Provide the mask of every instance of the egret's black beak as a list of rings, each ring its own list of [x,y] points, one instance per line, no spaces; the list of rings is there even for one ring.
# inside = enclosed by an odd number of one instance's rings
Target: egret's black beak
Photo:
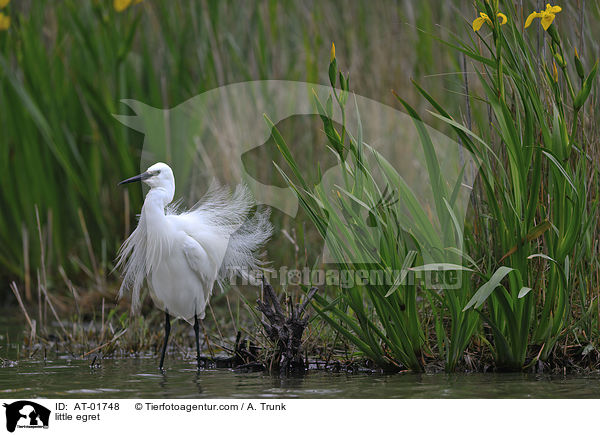
[[[153,175],[147,172],[143,173],[138,175],[124,180],[119,183],[119,185],[121,185],[134,182],[142,181],[151,177]]]

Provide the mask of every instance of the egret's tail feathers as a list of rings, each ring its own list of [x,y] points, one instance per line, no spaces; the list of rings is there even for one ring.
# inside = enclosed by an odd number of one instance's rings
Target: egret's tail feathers
[[[216,280],[221,290],[227,281],[235,275],[241,275],[244,279],[248,279],[250,272],[260,269],[265,265],[258,258],[260,248],[265,244],[272,234],[272,226],[269,220],[270,213],[269,209],[258,210],[250,217],[250,211],[255,204],[254,199],[246,185],[240,183],[232,194],[228,187],[221,186],[213,180],[204,198],[187,212],[179,213],[176,206],[171,209],[167,209],[167,214],[174,214],[187,215],[196,225],[202,224],[224,234],[228,239],[228,245],[220,264]]]
[[[273,228],[269,220],[270,212],[269,208],[268,209],[257,210],[252,217],[248,218],[230,237],[228,246],[218,274],[217,282],[222,289],[223,284],[235,274],[241,275],[243,278],[248,279],[251,272],[263,268],[264,264],[258,257],[259,251],[272,235]]]
[[[238,185],[232,195],[228,188],[221,186],[214,180],[208,190],[201,200],[188,211],[181,214],[186,214],[191,215],[202,223],[215,227],[228,228],[237,228],[241,226],[247,218],[248,212],[254,204],[252,196],[245,185]],[[176,210],[171,210],[167,209],[167,214],[177,214]]]

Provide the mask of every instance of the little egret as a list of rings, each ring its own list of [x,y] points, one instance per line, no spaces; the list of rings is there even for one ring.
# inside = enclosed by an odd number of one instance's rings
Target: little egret
[[[165,312],[165,334],[159,368],[162,369],[170,331],[170,316],[183,319],[194,326],[198,367],[200,362],[199,328],[198,319],[204,319],[205,309],[216,281],[221,286],[231,272],[243,273],[261,266],[256,252],[269,238],[272,231],[268,210],[249,215],[253,202],[246,187],[239,185],[231,196],[227,189],[211,186],[202,200],[190,210],[179,212],[176,204],[171,206],[176,191],[172,169],[164,163],[155,163],[146,172],[123,181],[118,184],[142,181],[150,187],[144,202],[137,227],[120,248],[117,259],[117,267],[123,270],[123,282],[120,289],[119,298],[128,290],[132,290],[132,311],[137,313],[140,303],[140,291],[145,279],[148,284],[149,291],[155,305]]]

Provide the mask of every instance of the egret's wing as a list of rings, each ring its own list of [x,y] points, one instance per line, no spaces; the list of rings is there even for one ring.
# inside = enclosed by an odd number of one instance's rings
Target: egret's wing
[[[189,267],[204,281],[210,279],[214,274],[214,267],[205,249],[202,247],[198,241],[188,235],[185,238],[182,248],[185,258]]]
[[[217,268],[212,261],[204,248],[195,240],[192,237],[186,236],[182,247],[183,253],[189,267],[198,277],[202,284],[197,290],[199,297],[196,303],[196,311],[200,318],[204,318],[204,311],[207,303],[212,291],[217,272]]]

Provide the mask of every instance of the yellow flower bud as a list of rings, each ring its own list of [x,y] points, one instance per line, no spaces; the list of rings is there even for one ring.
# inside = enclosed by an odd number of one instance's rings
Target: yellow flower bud
[[[115,11],[120,12],[124,11],[126,9],[130,6],[131,2],[131,0],[114,0],[113,5]]]
[[[114,9],[118,12],[121,12],[133,5],[135,5],[142,2],[144,0],[115,0],[113,1],[113,5]]]
[[[10,26],[10,17],[0,12],[0,31],[5,30],[7,30]]]
[[[330,63],[331,61],[332,63],[336,56],[335,51],[335,46],[333,42],[332,42],[330,54]]]

